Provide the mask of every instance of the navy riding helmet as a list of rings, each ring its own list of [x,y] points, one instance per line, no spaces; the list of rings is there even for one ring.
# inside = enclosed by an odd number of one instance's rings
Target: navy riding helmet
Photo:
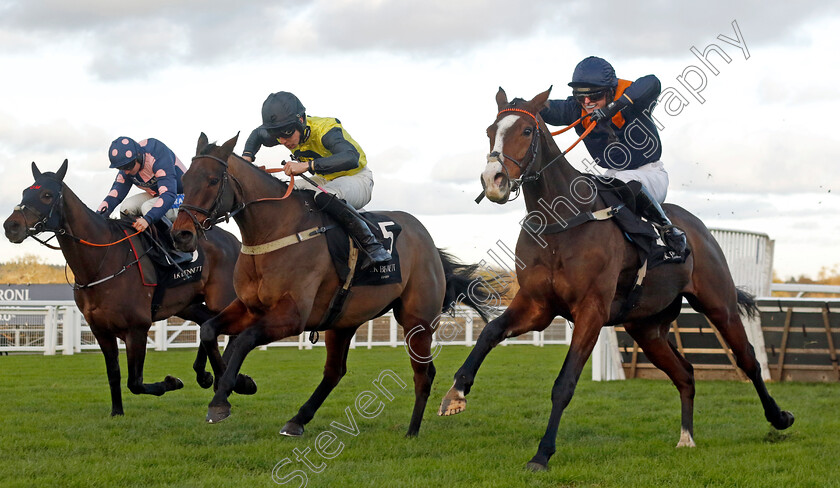
[[[263,123],[259,128],[268,129],[277,129],[295,124],[299,130],[303,133],[306,117],[305,112],[305,108],[298,98],[293,94],[288,92],[280,91],[269,95],[264,102],[262,108],[262,117]],[[304,122],[299,121],[302,118]]]
[[[125,166],[133,162],[138,160],[142,163],[145,153],[142,147],[135,141],[131,138],[127,137],[119,137],[110,144],[109,152],[110,168],[117,168]]]
[[[575,68],[571,81],[568,85],[573,88],[583,88],[606,87],[615,89],[619,83],[614,69],[609,62],[599,57],[591,56],[582,60]]]

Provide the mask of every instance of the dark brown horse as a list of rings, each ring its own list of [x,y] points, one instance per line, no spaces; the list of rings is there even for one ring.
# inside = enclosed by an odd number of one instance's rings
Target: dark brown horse
[[[777,430],[791,426],[795,417],[779,408],[766,389],[752,347],[749,343],[738,311],[756,312],[752,297],[736,289],[720,247],[700,220],[675,204],[663,206],[674,224],[686,232],[691,253],[684,264],[665,264],[648,271],[639,301],[627,314],[624,306],[641,265],[637,252],[614,223],[607,220],[588,223],[554,234],[521,230],[515,254],[525,265],[517,272],[520,288],[506,311],[486,326],[466,361],[455,375],[455,383],[441,402],[440,416],[462,412],[479,366],[492,348],[505,338],[545,329],[558,314],[575,323],[569,350],[551,393],[552,407],[547,429],[528,468],[545,469],[555,450],[558,423],[573,394],[580,375],[603,326],[621,322],[653,363],[667,374],[678,389],[681,401],[681,434],[678,446],[693,446],[693,401],[695,393],[693,368],[667,339],[670,323],[679,315],[684,297],[696,311],[705,314],[730,345],[739,366],[752,381],[763,406],[766,418]],[[482,178],[487,198],[497,203],[506,203],[512,190],[521,185],[530,220],[540,223],[539,229],[553,223],[567,225],[573,217],[607,207],[587,178],[567,163],[539,115],[548,98],[550,89],[527,101],[515,98],[511,103],[501,88],[496,97],[499,112],[495,122],[487,129],[491,150]]]
[[[318,230],[324,226],[323,215],[316,210],[311,191],[293,191],[283,201],[276,201],[287,191],[287,185],[232,153],[237,136],[219,147],[209,142],[202,132],[190,169],[183,177],[185,199],[172,231],[177,247],[183,251],[192,251],[197,241],[197,234],[231,212],[241,232],[243,244],[255,250],[239,255],[234,280],[238,298],[217,316],[202,325],[202,337],[220,333],[239,334],[226,371],[209,406],[207,420],[216,423],[230,416],[228,397],[235,377],[247,354],[255,347],[319,328],[340,283],[324,237]],[[483,313],[468,290],[472,268],[457,265],[437,249],[426,229],[412,216],[403,212],[382,212],[403,228],[395,246],[400,262],[401,282],[386,285],[353,287],[341,315],[336,321],[324,324],[327,358],[322,381],[308,400],[280,431],[286,435],[300,435],[319,407],[346,372],[346,359],[351,339],[360,324],[391,310],[406,332],[406,343],[414,373],[415,403],[407,436],[418,434],[435,373],[431,352],[432,336],[440,315],[463,293],[465,302]]]
[[[235,297],[232,282],[233,270],[240,243],[231,233],[215,229],[202,244],[206,256],[200,280],[166,290],[159,308],[152,313],[152,288],[143,285],[134,254],[121,225],[116,221],[104,218],[91,210],[63,183],[68,164],[66,159],[57,172],[41,173],[33,162],[32,169],[35,183],[23,191],[23,200],[4,223],[5,235],[11,242],[20,243],[26,238],[44,232],[54,232],[62,252],[75,277],[74,298],[89,325],[104,355],[112,402],[111,416],[123,415],[117,337],[125,342],[128,368],[128,389],[135,394],[159,395],[184,387],[180,379],[170,376],[158,383],[143,383],[143,370],[148,332],[153,321],[162,320],[174,315],[201,324],[227,306]],[[213,385],[213,375],[204,370],[207,357],[204,347],[200,347],[193,366],[198,384],[206,389]],[[238,391],[251,394],[256,388],[251,379],[243,376]],[[224,369],[215,343],[211,363],[218,374]],[[94,245],[121,241],[109,246]]]

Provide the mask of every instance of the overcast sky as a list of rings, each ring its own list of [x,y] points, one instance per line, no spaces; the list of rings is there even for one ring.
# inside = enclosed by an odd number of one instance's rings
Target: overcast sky
[[[116,172],[108,169],[107,147],[116,136],[161,139],[188,163],[202,130],[213,140],[224,141],[241,131],[239,152],[249,132],[260,123],[260,106],[268,93],[284,90],[296,93],[312,115],[337,117],[365,150],[377,184],[368,209],[402,209],[417,215],[429,228],[438,245],[469,261],[483,260],[499,240],[513,249],[524,210],[521,200],[501,206],[488,202],[474,203],[489,146],[484,130],[496,116],[494,96],[500,85],[513,97],[530,98],[552,85],[555,99],[570,95],[567,84],[576,63],[590,54],[611,60],[619,77],[632,80],[651,73],[689,102],[676,115],[661,106],[653,113],[662,124],[663,159],[671,179],[667,201],[687,208],[711,227],[766,233],[775,243],[775,268],[780,277],[809,274],[840,264],[840,157],[834,119],[840,108],[838,49],[840,43],[840,5],[836,2],[672,2],[442,1],[346,0],[295,2],[281,1],[151,0],[130,3],[96,0],[0,0],[0,64],[3,73],[0,109],[0,207],[4,220],[32,180],[29,163],[34,160],[43,171],[54,171],[66,157],[71,163],[66,183],[91,206],[97,206],[109,189]],[[52,263],[63,263],[62,256],[31,241],[15,246],[1,239],[0,262],[32,252]],[[289,152],[275,148],[260,151],[258,162],[271,165],[287,157]],[[723,50],[729,60],[710,52],[708,67],[690,51],[704,51],[711,43]],[[588,155],[581,144],[568,157],[581,170]],[[704,77],[706,86],[695,97],[678,79],[698,87]],[[563,147],[574,138],[557,137]]]

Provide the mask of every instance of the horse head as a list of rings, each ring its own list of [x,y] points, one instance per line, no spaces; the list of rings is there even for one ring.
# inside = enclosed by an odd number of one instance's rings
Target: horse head
[[[5,236],[13,243],[20,243],[27,237],[36,235],[44,231],[56,230],[60,227],[61,213],[57,208],[62,197],[63,181],[67,171],[68,161],[66,158],[56,173],[48,172],[42,173],[33,161],[32,166],[32,171],[35,182],[30,186],[23,190],[21,203],[15,207],[13,212],[4,223]]]
[[[189,169],[182,177],[184,200],[179,209],[178,217],[172,226],[172,235],[176,248],[185,252],[193,252],[197,245],[197,233],[208,230],[221,220],[225,220],[235,205],[236,197],[232,178],[228,171],[228,160],[238,139],[238,134],[220,146],[209,143],[206,135],[202,132],[198,140],[196,155],[193,159]]]
[[[530,102],[517,98],[509,102],[505,91],[500,87],[496,97],[498,112],[495,122],[487,128],[487,134],[490,141],[490,152],[487,156],[487,163],[480,179],[488,199],[496,203],[503,204],[509,200],[511,191],[516,191],[526,177],[537,170],[535,163],[540,145],[540,122],[538,118],[539,111],[546,106],[551,88],[537,95]]]

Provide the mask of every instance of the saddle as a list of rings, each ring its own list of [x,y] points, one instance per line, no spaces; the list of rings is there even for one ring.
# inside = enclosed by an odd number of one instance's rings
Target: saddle
[[[659,234],[651,222],[643,219],[636,211],[636,194],[640,191],[641,183],[634,181],[626,183],[615,178],[609,178],[593,175],[587,175],[596,187],[599,195],[607,206],[621,206],[613,215],[613,220],[620,229],[627,240],[634,245],[639,253],[640,261],[647,262],[648,269],[667,263],[682,263],[690,252],[689,250],[679,259],[667,259],[667,248],[659,243]]]
[[[360,251],[352,239],[328,214],[322,213],[322,228],[326,230],[325,235],[330,255],[342,285],[338,288],[331,301],[328,309],[318,326],[310,332],[309,340],[313,344],[317,342],[319,335],[318,331],[326,330],[341,317],[352,286],[375,286],[402,282],[399,255],[395,244],[403,228],[388,216],[362,211],[360,215],[373,234],[391,254],[392,259],[386,263],[361,270],[361,260],[357,258]]]
[[[200,280],[206,255],[200,245],[194,253],[186,253],[176,250],[170,234],[171,222],[167,219],[163,218],[143,232],[130,239],[131,248],[137,261],[141,276],[144,285],[155,287],[152,300],[152,313],[156,313],[162,303],[166,290]],[[127,237],[135,232],[131,226],[137,217],[121,214],[120,224],[124,227],[123,231]]]

